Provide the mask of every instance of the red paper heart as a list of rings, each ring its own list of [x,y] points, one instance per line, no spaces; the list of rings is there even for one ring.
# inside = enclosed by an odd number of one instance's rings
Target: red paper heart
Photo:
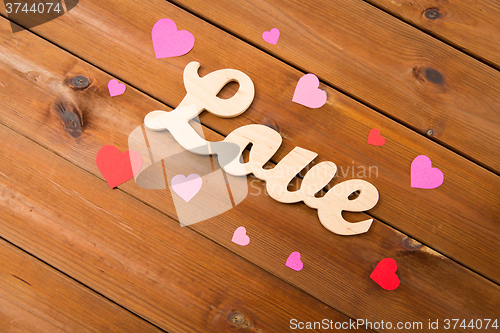
[[[398,288],[400,281],[398,277],[395,273],[397,269],[397,264],[395,260],[391,258],[385,258],[379,262],[369,277],[373,280],[378,284],[385,290],[394,290]]]
[[[373,145],[378,146],[382,146],[385,142],[385,138],[381,136],[380,130],[379,130],[375,128],[369,132],[367,143]]]
[[[96,163],[101,173],[111,189],[120,185],[133,177],[138,173],[142,166],[142,156],[137,152],[132,150],[121,153],[118,148],[112,145],[106,145],[101,148],[98,153],[96,159]]]

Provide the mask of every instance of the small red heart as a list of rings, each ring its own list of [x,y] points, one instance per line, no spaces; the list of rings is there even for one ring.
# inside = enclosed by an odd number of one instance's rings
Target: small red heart
[[[378,146],[382,146],[385,142],[385,138],[381,136],[381,134],[379,130],[375,128],[369,132],[367,143],[373,145]]]
[[[397,269],[397,264],[395,260],[391,258],[385,258],[379,262],[369,277],[373,280],[378,284],[385,290],[394,290],[398,288],[400,281],[398,277],[395,273]]]
[[[110,187],[113,188],[122,184],[133,177],[139,172],[142,166],[142,156],[137,152],[132,150],[121,153],[118,148],[112,145],[106,145],[100,149],[96,157],[96,163],[99,169],[99,170]]]

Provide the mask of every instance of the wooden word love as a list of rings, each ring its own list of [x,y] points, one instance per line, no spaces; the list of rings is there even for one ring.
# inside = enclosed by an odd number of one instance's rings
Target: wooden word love
[[[201,78],[198,76],[199,62],[190,62],[184,70],[184,82],[187,92],[186,96],[176,109],[169,112],[157,110],[149,113],[145,118],[145,127],[155,131],[168,130],[183,148],[197,154],[216,155],[223,170],[234,176],[243,176],[253,173],[256,178],[266,181],[266,190],[272,198],[283,203],[293,203],[302,201],[308,206],[318,210],[319,219],[323,226],[332,232],[342,235],[354,235],[367,232],[372,224],[373,219],[352,223],[345,220],[342,216],[342,211],[360,212],[373,208],[378,201],[379,196],[376,188],[369,182],[357,179],[344,181],[334,186],[320,199],[314,195],[325,187],[337,173],[337,166],[332,162],[322,162],[312,167],[304,177],[299,191],[288,191],[287,186],[297,174],[316,158],[316,153],[296,146],[272,170],[263,168],[281,146],[282,138],[280,134],[267,126],[255,124],[243,126],[233,131],[221,142],[210,142],[203,139],[188,122],[205,110],[220,117],[234,117],[246,111],[253,100],[255,92],[253,83],[249,77],[240,71],[232,69],[225,69],[213,72]],[[239,82],[239,91],[230,99],[221,99],[216,96],[224,86],[231,81]],[[242,164],[242,151],[252,143],[248,162]],[[349,196],[355,192],[360,192],[357,198],[350,200]]]

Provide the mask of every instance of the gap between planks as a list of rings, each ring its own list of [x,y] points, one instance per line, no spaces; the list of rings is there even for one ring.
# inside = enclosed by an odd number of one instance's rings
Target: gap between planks
[[[92,293],[100,297],[104,300],[111,303],[128,312],[135,317],[148,323],[156,328],[162,332],[168,333],[167,331],[161,328],[153,323],[147,319],[132,311],[126,307],[120,304],[109,298],[87,285],[69,275],[43,260],[37,256],[31,253],[8,240],[1,236],[0,235],[0,240],[12,246],[23,253],[29,257],[33,258],[41,264],[46,267],[60,274],[71,281],[72,281],[83,287]],[[3,124],[1,126],[3,126],[9,130],[32,142],[32,140],[14,131]],[[31,286],[29,283],[18,277],[14,276],[27,284]],[[60,156],[52,152],[51,152],[57,156]],[[45,148],[45,147],[39,145],[40,147]]]
[[[99,178],[98,175],[97,177]],[[70,163],[72,163],[71,161]]]
[[[413,23],[402,15],[398,15],[398,13],[394,13],[389,10],[385,10],[382,5],[373,0],[361,0],[366,3],[388,14],[412,27],[421,31],[446,44],[484,64],[496,70],[500,71],[500,64],[496,64],[496,63],[485,58],[471,50],[469,51],[465,46],[461,46],[450,39],[443,36],[438,33],[419,25],[418,23]]]
[[[264,268],[259,266],[245,257],[218,243],[194,228],[187,226],[190,231],[204,238],[210,242],[232,253],[252,265],[265,272],[274,276],[294,288],[303,292],[312,298],[328,307],[330,307],[339,313],[351,319],[357,320],[342,311],[342,310],[335,308],[321,300],[304,289],[292,284],[285,280],[280,276]],[[139,315],[122,305],[105,296],[82,282],[70,276],[64,272],[51,265],[0,236],[0,238],[41,262],[88,289],[113,303],[161,330],[167,332],[155,324]],[[46,150],[92,176],[104,182],[104,180],[81,167],[48,147],[43,146],[38,142],[10,127],[3,123],[0,125]],[[68,53],[95,68],[96,68],[110,76],[115,77],[110,73],[80,57],[39,35],[29,29],[25,29],[30,33]],[[145,205],[162,215],[179,224],[179,222],[176,218],[161,211],[147,202],[119,188],[115,189]],[[129,83],[120,79],[121,82],[124,82],[149,98],[158,102],[173,110],[173,107],[153,97]],[[223,137],[224,135],[202,124],[202,126]],[[11,23],[18,24],[4,17]],[[270,163],[275,164],[271,159]]]
[[[465,158],[488,171],[496,175],[500,176],[500,172],[495,172],[495,170],[484,163],[457,148],[454,148],[450,145],[432,136],[427,135],[425,131],[419,131],[416,127],[405,121],[389,114],[389,113],[367,101],[332,83],[326,83],[327,81],[319,75],[317,75],[321,82],[324,84],[357,102],[381,114],[387,118],[422,136],[423,137],[440,145],[450,151]],[[166,1],[184,11],[204,21],[246,43],[292,68],[304,74],[309,73],[306,69],[275,54],[260,47],[255,43],[241,35],[225,28],[221,25],[207,17],[199,15],[194,11],[179,3],[175,0],[166,0]],[[366,0],[362,1],[400,21],[425,33],[437,40],[442,42],[447,45],[498,71],[496,67],[464,51],[453,44],[449,43],[422,29],[378,7]]]
[[[500,177],[500,173],[495,172],[492,168],[469,155],[434,137],[429,136],[424,132],[420,131],[409,123],[390,115],[390,114],[370,103],[356,96],[336,85],[328,83],[320,75],[318,77],[322,83],[361,104],[381,114],[385,117],[400,124],[406,128],[420,135],[425,138],[438,144],[450,151],[465,158],[488,171]],[[256,44],[234,32],[228,30],[210,19],[201,16],[178,3],[173,0],[165,0],[182,10],[204,21],[246,43],[266,54],[274,58],[288,66],[304,74],[309,72],[297,64],[292,63],[277,55],[263,49]],[[65,51],[79,59],[88,63],[111,76],[115,77],[121,81],[143,93],[151,98],[168,106],[174,109],[173,105],[169,105],[150,95],[134,85],[128,82],[98,66],[91,63],[86,59],[57,44],[16,22],[10,20],[9,18],[1,15],[10,22],[22,27],[34,34],[38,37]],[[364,0],[362,0],[372,6],[417,29],[428,34],[434,38],[440,40],[431,34],[413,25],[374,5]],[[446,44],[464,53],[481,62],[483,62],[451,44],[444,42]],[[486,63],[489,67],[495,68]],[[207,126],[207,128],[213,129]]]
[[[500,285],[485,275],[453,258],[442,253],[413,235],[402,231],[373,214],[365,211],[364,213],[382,223],[401,234],[413,239],[442,256],[473,272],[479,276],[495,284]],[[30,33],[66,52],[74,57],[107,74],[118,79],[122,82],[132,87],[149,98],[158,102],[174,110],[172,106],[150,95],[142,90],[96,65],[51,41],[31,30],[24,28]],[[291,67],[303,73],[307,72],[291,64],[260,48],[253,43],[224,29],[224,28],[209,20],[199,16],[195,13],[171,1],[167,1],[173,5],[210,24],[261,51],[273,57]],[[48,147],[42,145],[12,128],[2,123],[2,125],[56,155],[92,175],[100,179],[100,178],[64,157]],[[257,265],[228,248],[218,243],[202,233],[188,226],[190,230],[223,248],[231,252],[250,263],[269,273],[274,275],[275,274]],[[422,134],[405,125],[371,106],[356,99],[356,98],[341,90],[324,83],[327,86],[338,91],[356,101],[382,114],[388,118],[403,125],[416,133]],[[144,204],[179,224],[179,222],[176,217],[165,213],[133,195],[118,188],[119,190],[138,201]],[[425,135],[420,135],[427,139],[436,142],[445,148],[466,158],[495,174],[495,172],[458,153],[437,141],[431,139]],[[203,127],[219,135],[224,139],[225,136],[211,127],[202,124]],[[325,303],[301,288],[294,285],[292,286],[325,304]],[[274,156],[269,162],[273,165],[278,164]],[[6,17],[2,17],[6,20],[17,25],[22,26]],[[288,284],[288,282],[280,277],[280,279]],[[336,310],[342,313],[339,309]]]

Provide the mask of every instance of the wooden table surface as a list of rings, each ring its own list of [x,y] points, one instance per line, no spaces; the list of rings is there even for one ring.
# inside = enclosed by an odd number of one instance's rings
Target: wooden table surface
[[[500,320],[500,12],[498,0],[305,0],[213,0],[149,0],[65,0],[66,14],[34,27],[28,15],[8,16],[6,6],[0,5],[0,224],[0,332],[288,332],[304,327],[305,331],[497,332]],[[245,114],[232,118],[221,118],[204,111],[200,116],[206,140],[219,141],[242,125],[259,124],[275,129],[284,141],[268,165],[276,164],[296,146],[318,153],[314,163],[331,160],[340,168],[331,185],[356,177],[370,182],[379,190],[379,204],[365,212],[344,214],[348,221],[375,220],[366,234],[339,236],[320,225],[317,212],[302,203],[282,204],[267,196],[264,181],[248,176],[248,196],[234,208],[202,222],[181,228],[171,191],[143,189],[132,179],[111,190],[96,165],[97,152],[105,145],[114,145],[122,152],[128,150],[128,137],[150,111],[175,109],[185,95],[183,68],[192,61],[201,63],[200,76],[229,67],[246,73],[255,84],[255,99]],[[187,30],[195,36],[195,47],[184,56],[156,59],[151,38],[151,27],[161,18],[171,18],[180,30]],[[315,110],[291,101],[299,78],[308,73],[315,73],[328,97],[325,105]],[[444,183],[433,190],[410,187],[410,165],[418,155],[426,155],[444,175]],[[400,285],[395,291],[384,290],[369,276],[383,258],[394,258]],[[233,233],[239,226],[245,226],[251,243],[243,247],[232,242]],[[107,83],[114,78],[126,84],[126,93],[111,98]],[[300,252],[304,269],[296,271],[284,265],[292,252]],[[386,142],[381,146],[368,145],[367,137],[373,127],[379,129]],[[276,27],[282,32],[276,45],[263,41],[262,33]],[[231,83],[219,93],[228,99],[239,86]],[[87,77],[89,85],[74,86],[77,75]]]

